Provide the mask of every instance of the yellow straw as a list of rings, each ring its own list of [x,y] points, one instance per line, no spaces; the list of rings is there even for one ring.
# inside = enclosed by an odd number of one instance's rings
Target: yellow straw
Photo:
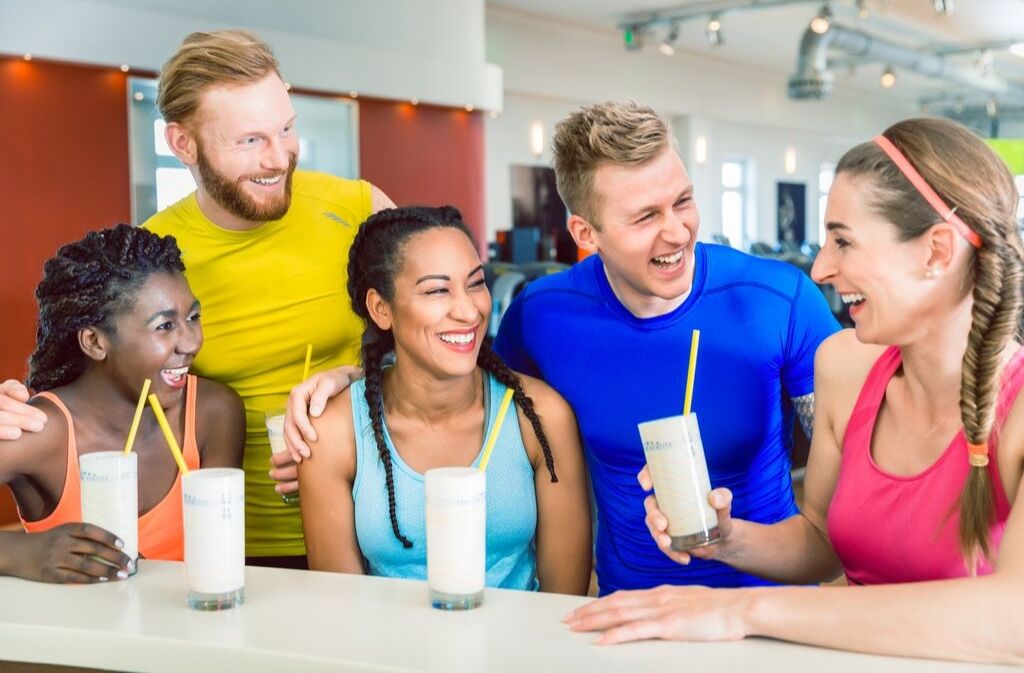
[[[137,405],[124,450],[125,455],[131,452],[137,433],[143,411],[151,384],[151,380],[146,377]]]
[[[692,333],[692,339],[684,403],[684,415],[689,415],[691,411],[692,395],[694,382],[700,331],[695,329]]]
[[[307,344],[304,368],[302,377],[301,381],[305,381],[309,376],[311,362],[312,350],[312,344]]]
[[[478,468],[479,471],[484,472],[486,468],[495,443],[502,427],[508,408],[512,400],[514,393],[514,389],[507,389],[501,402],[496,420],[486,441],[483,455]]]
[[[189,470],[183,458],[181,451],[179,447],[158,400],[156,394],[151,394],[148,399],[165,437],[168,446],[172,453],[182,475],[188,474]]]

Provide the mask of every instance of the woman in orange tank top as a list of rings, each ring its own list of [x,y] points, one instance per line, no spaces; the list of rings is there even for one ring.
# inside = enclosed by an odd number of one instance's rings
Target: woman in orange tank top
[[[124,224],[86,235],[82,240],[62,247],[45,265],[43,279],[35,292],[40,306],[36,348],[31,357],[28,385],[39,393],[30,403],[49,417],[44,429],[5,443],[0,456],[0,483],[11,486],[25,532],[0,532],[0,573],[41,581],[83,583],[126,577],[131,569],[121,541],[107,531],[81,522],[78,455],[123,448],[143,381],[149,378],[190,467],[240,467],[244,439],[244,412],[239,397],[228,387],[187,373],[203,341],[198,303],[182,273],[184,268],[175,240]],[[142,557],[175,560],[182,559],[181,477],[150,409],[144,411],[133,449],[138,453],[139,547]]]

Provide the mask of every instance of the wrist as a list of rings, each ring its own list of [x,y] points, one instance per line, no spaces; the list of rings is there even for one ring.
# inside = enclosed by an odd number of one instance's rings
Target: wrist
[[[772,588],[765,587],[761,588],[751,588],[742,590],[744,594],[741,600],[740,621],[739,627],[745,637],[758,636],[770,636],[769,629],[767,625],[770,619],[767,615],[770,611]]]
[[[729,532],[719,544],[719,549],[715,560],[725,563],[731,566],[738,564],[742,565],[742,561],[744,554],[746,538],[749,531],[749,526],[747,522],[734,519],[730,521]]]
[[[25,577],[24,561],[25,553],[23,547],[28,533],[12,531],[0,532],[0,576]]]

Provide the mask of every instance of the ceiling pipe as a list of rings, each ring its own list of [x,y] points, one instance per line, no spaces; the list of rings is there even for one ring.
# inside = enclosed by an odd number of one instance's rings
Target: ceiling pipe
[[[829,97],[833,89],[833,75],[829,68],[828,54],[830,49],[841,51],[865,61],[881,62],[903,70],[961,85],[996,96],[1024,95],[1024,86],[1012,83],[993,75],[983,76],[973,69],[950,63],[943,56],[931,53],[922,53],[907,47],[881,40],[861,31],[847,28],[832,23],[826,33],[818,34],[808,28],[801,39],[796,72],[789,80],[789,97],[796,99],[822,100]]]

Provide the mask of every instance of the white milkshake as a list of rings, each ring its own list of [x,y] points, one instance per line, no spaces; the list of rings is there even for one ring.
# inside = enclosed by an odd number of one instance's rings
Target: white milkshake
[[[717,515],[708,502],[711,486],[696,413],[641,423],[638,426],[659,507],[669,520],[668,532],[672,540],[672,549],[681,551],[713,543],[720,538]]]
[[[121,451],[104,451],[81,454],[79,458],[82,521],[103,528],[120,538],[125,544],[123,551],[134,563],[130,566],[133,574],[137,568],[138,550],[138,511],[137,454],[133,452],[125,453]]]
[[[272,455],[287,451],[284,434],[285,416],[286,410],[283,408],[275,408],[265,412],[265,421]],[[288,504],[294,504],[298,503],[300,499],[298,493],[282,494],[281,499]]]
[[[428,582],[432,604],[435,608],[454,610],[475,608],[482,604],[486,570],[486,481],[484,473],[469,467],[451,467],[428,470],[425,475],[427,554]]]

